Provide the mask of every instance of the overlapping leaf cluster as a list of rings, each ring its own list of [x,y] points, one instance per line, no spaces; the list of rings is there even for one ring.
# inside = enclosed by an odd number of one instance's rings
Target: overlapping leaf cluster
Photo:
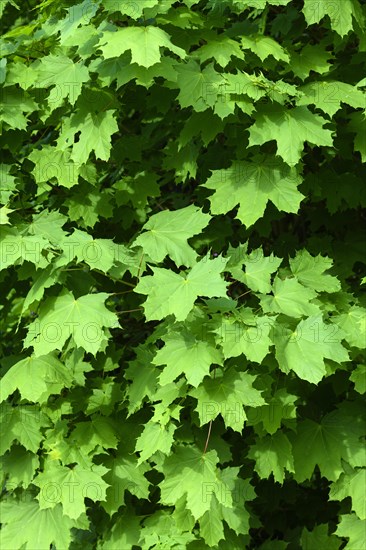
[[[364,219],[366,162],[366,4],[359,0],[83,0],[29,0],[24,4],[6,0],[0,4],[2,23],[0,77],[2,100],[0,110],[2,161],[0,166],[1,342],[1,548],[12,550],[243,549],[276,549],[319,548],[358,550],[365,547],[365,452],[366,332]]]

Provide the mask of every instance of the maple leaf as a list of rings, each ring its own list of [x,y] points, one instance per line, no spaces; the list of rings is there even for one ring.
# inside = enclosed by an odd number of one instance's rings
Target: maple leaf
[[[231,269],[231,272],[236,279],[242,282],[252,290],[264,293],[271,293],[271,274],[276,271],[282,262],[282,259],[278,258],[271,253],[269,256],[264,256],[262,249],[252,250],[250,254],[245,253],[240,256],[239,261],[235,261],[236,254],[235,249],[232,252],[235,264]],[[245,273],[241,269],[244,264],[245,268]]]
[[[49,422],[44,413],[40,409],[38,405],[30,406],[22,406],[12,407],[7,403],[3,403],[0,407],[0,452],[3,454],[10,449],[14,441],[18,441],[26,449],[34,453],[36,453],[44,437],[41,431],[42,427],[47,426]]]
[[[140,453],[137,463],[139,465],[152,456],[158,451],[165,454],[169,454],[174,440],[173,436],[176,429],[175,425],[171,423],[167,426],[161,425],[155,422],[148,422],[145,426],[141,435],[137,438],[136,443],[135,451]]]
[[[318,292],[324,291],[329,292],[338,292],[341,288],[340,283],[336,277],[323,273],[332,267],[333,261],[326,257],[319,255],[315,257],[311,256],[307,250],[297,251],[295,258],[289,260],[290,267],[293,274],[299,282],[308,287],[312,288]]]
[[[300,321],[294,331],[282,328],[281,334],[275,335],[274,339],[276,348],[276,358],[282,371],[287,373],[292,370],[302,379],[312,383],[317,384],[326,374],[324,358],[328,358],[338,363],[349,361],[348,351],[342,346],[341,341],[344,335],[339,331],[332,330],[332,325],[325,324],[321,316],[316,315]]]
[[[105,307],[104,303],[109,294],[101,293],[85,295],[75,299],[72,293],[66,291],[56,297],[48,298],[42,305],[39,312],[39,316],[28,328],[28,333],[24,343],[25,347],[33,346],[35,356],[45,355],[56,348],[61,350],[68,338],[72,336],[76,345],[94,354],[99,350],[105,338],[103,327],[114,328],[119,325],[117,316]]]
[[[185,265],[183,266],[191,267],[196,263],[197,255],[193,249],[188,245],[188,239],[201,232],[204,227],[209,223],[211,216],[202,212],[202,210],[192,205],[175,211],[163,211],[151,216],[146,224],[141,228],[146,231],[135,239],[131,246],[141,246],[146,254],[155,262],[161,263],[168,254],[173,259],[177,266]]]
[[[332,321],[334,324],[334,328],[333,332],[338,333],[343,333],[346,341],[352,346],[362,349],[364,349],[366,340],[366,308],[355,305],[351,305],[346,313],[341,313],[332,317]]]
[[[7,165],[0,162],[0,180],[1,184],[0,191],[0,204],[7,205],[10,198],[15,191],[16,187],[16,181],[14,176],[9,173],[12,167],[11,165]]]
[[[263,107],[258,113],[254,115],[255,122],[249,129],[250,136],[249,141],[249,146],[260,145],[274,139],[277,143],[277,153],[288,165],[293,166],[297,164],[300,160],[305,142],[320,146],[327,146],[332,147],[333,143],[332,134],[330,130],[322,128],[327,121],[320,116],[312,113],[305,107],[300,106],[290,110],[279,106],[275,110]]]
[[[104,59],[118,57],[126,51],[131,49],[132,62],[145,67],[149,67],[159,62],[161,57],[160,48],[164,47],[175,53],[178,57],[183,58],[186,56],[186,52],[181,48],[176,46],[171,42],[169,34],[157,27],[150,26],[144,27],[131,27],[119,29],[115,32],[105,31],[99,43],[99,48],[101,49]]]
[[[355,389],[358,393],[362,394],[366,393],[366,365],[360,363],[352,373],[350,377],[350,379],[355,385]]]
[[[306,315],[316,315],[319,311],[319,307],[311,302],[312,299],[316,298],[317,294],[313,289],[304,286],[295,278],[287,278],[283,280],[276,276],[273,283],[273,295],[261,295],[261,304],[262,308],[265,313],[281,313],[293,317],[300,317]]]
[[[57,244],[65,237],[66,233],[62,228],[67,221],[67,218],[59,212],[55,210],[49,211],[46,209],[38,214],[34,215],[28,227],[28,234],[39,236],[47,239],[50,243]]]
[[[107,161],[109,159],[111,147],[111,136],[118,131],[118,125],[114,117],[114,112],[110,110],[98,113],[85,113],[82,111],[77,112],[70,117],[64,124],[57,143],[59,148],[64,150],[71,145],[72,151],[70,158],[75,164],[86,164],[91,152],[94,151],[96,158]],[[78,141],[74,141],[75,134],[80,132]]]
[[[359,519],[366,520],[366,503],[364,491],[366,484],[366,468],[361,468],[359,469],[353,470],[348,473],[343,473],[338,480],[331,484],[330,488],[329,499],[332,500],[337,500],[341,501],[350,496],[352,500],[352,509],[357,515]]]
[[[56,179],[59,185],[68,188],[70,188],[78,184],[79,174],[78,168],[71,158],[71,150],[61,150],[56,147],[49,145],[45,145],[40,149],[34,149],[28,157],[35,165],[32,173],[36,182],[41,185],[45,185],[54,178]]]
[[[34,85],[41,87],[55,86],[47,98],[50,106],[52,104],[53,109],[59,106],[64,98],[67,96],[71,104],[75,103],[81,92],[82,85],[89,80],[89,72],[86,66],[81,62],[74,63],[70,58],[61,54],[54,55],[52,54],[41,58],[40,63],[37,68],[37,79]]]
[[[219,341],[224,353],[225,358],[236,357],[242,354],[250,361],[261,363],[269,351],[269,347],[273,344],[269,336],[272,327],[275,319],[264,316],[262,317],[249,315],[246,320],[245,309],[240,315],[231,319],[226,317],[222,318],[221,326],[215,331],[219,336]]]
[[[156,365],[166,365],[159,378],[159,383],[163,386],[172,382],[181,374],[184,373],[189,384],[197,387],[205,376],[209,374],[210,369],[210,365],[214,363],[218,364],[222,364],[222,354],[209,342],[200,340],[188,331],[184,329],[178,333],[171,333],[164,338],[165,346],[157,352],[152,362]]]
[[[274,480],[283,483],[285,476],[285,469],[289,472],[294,472],[294,470],[291,445],[286,435],[278,431],[273,436],[266,436],[258,441],[250,447],[248,457],[256,461],[254,468],[261,478],[268,478],[273,472]]]
[[[12,209],[6,208],[8,207],[2,206],[4,207],[0,207],[0,225],[4,225],[8,224],[11,225],[11,223],[9,219],[9,214],[10,214],[15,211]]]
[[[292,52],[289,67],[292,72],[303,80],[307,78],[312,71],[322,74],[327,73],[331,66],[329,62],[332,56],[331,52],[327,51],[322,45],[312,44],[313,45],[307,44],[297,53]]]
[[[307,419],[297,423],[296,435],[290,434],[289,438],[292,445],[294,459],[295,477],[296,481],[301,482],[310,478],[316,465],[318,465],[322,476],[332,481],[337,481],[343,472],[342,459],[349,461],[359,448],[359,438],[364,431],[361,419],[357,420],[347,415],[340,410],[336,410],[324,416],[320,423]]]
[[[233,56],[242,60],[243,56],[239,43],[232,39],[222,35],[218,35],[215,39],[200,47],[196,52],[202,63],[209,59],[213,59],[222,67],[226,67]]]
[[[46,256],[41,253],[50,247],[49,241],[43,237],[38,235],[24,235],[12,227],[3,227],[1,231],[0,244],[0,271],[12,265],[16,265],[25,261],[31,262],[38,267],[42,267],[45,268],[49,263]]]
[[[200,533],[209,547],[217,546],[220,540],[224,539],[225,535],[224,532],[224,528],[222,520],[222,513],[220,505],[217,500],[216,495],[212,498],[210,510],[205,512],[203,516],[199,520],[200,529]]]
[[[106,500],[100,504],[112,516],[125,502],[124,496],[126,490],[140,499],[148,499],[149,493],[149,482],[144,474],[149,471],[148,465],[144,464],[137,465],[136,459],[119,455],[115,458],[110,456],[103,464],[110,470],[104,476],[105,481],[109,486],[106,491]]]
[[[135,288],[135,292],[148,295],[148,297],[144,304],[145,315],[148,320],[159,319],[172,314],[176,317],[177,321],[181,321],[185,320],[192,309],[195,301],[199,295],[211,297],[216,296],[226,296],[226,282],[220,277],[220,273],[224,270],[227,261],[221,257],[210,260],[207,256],[195,265],[185,277],[166,269],[152,267],[153,276],[146,276],[141,278],[138,284]]]
[[[335,533],[341,537],[345,537],[349,539],[345,547],[344,546],[345,550],[359,550],[365,546],[366,538],[365,536],[366,522],[365,520],[361,520],[354,513],[343,515],[340,516],[340,522]]]
[[[283,388],[276,391],[271,399],[266,399],[265,405],[252,409],[248,409],[247,413],[248,419],[248,423],[253,424],[262,423],[266,432],[272,435],[281,427],[282,420],[296,418],[296,407],[294,404],[298,397],[294,395],[287,393],[286,389]]]
[[[201,69],[200,65],[195,60],[191,60],[187,63],[178,65],[175,69],[178,74],[177,79],[177,84],[180,90],[178,100],[182,108],[192,106],[196,112],[201,112],[207,109],[214,107],[218,100],[223,87],[227,84],[225,78],[221,73],[216,72],[212,63]]]
[[[290,59],[288,55],[284,49],[273,39],[267,36],[263,36],[259,34],[254,35],[242,37],[241,39],[241,43],[244,50],[249,50],[256,54],[263,62],[268,56],[272,55],[275,59],[279,61],[283,61],[289,63]]]
[[[71,543],[71,535],[70,530],[75,526],[75,522],[67,516],[63,514],[61,505],[58,505],[51,509],[41,510],[37,501],[22,501],[8,500],[0,503],[3,527],[0,533],[0,542],[2,548],[10,548],[15,547],[27,550],[49,550],[51,544],[58,545],[63,548],[69,548]]]
[[[318,23],[326,16],[330,17],[331,26],[341,37],[345,36],[353,27],[352,20],[353,16],[360,24],[362,20],[362,12],[359,4],[353,0],[334,0],[334,1],[330,10],[326,0],[305,0],[304,3],[303,12],[309,26],[310,25]]]
[[[186,496],[188,509],[196,520],[202,517],[206,511],[210,511],[212,502],[216,496],[217,501],[229,507],[232,506],[232,497],[231,490],[233,486],[233,480],[225,478],[217,467],[218,459],[216,451],[212,450],[203,455],[197,448],[178,445],[172,454],[164,460],[163,466],[164,480],[159,484],[161,491],[161,503],[172,506],[179,498]],[[238,468],[230,468],[233,472],[237,472]]]
[[[312,550],[315,548],[327,548],[327,550],[339,550],[340,545],[342,544],[340,540],[334,535],[328,535],[328,525],[316,525],[312,531],[309,531],[305,528],[303,529],[301,537],[301,544],[303,550]]]
[[[70,263],[76,257],[79,262],[85,262],[93,269],[98,269],[106,273],[111,269],[116,262],[124,258],[125,247],[115,243],[110,239],[95,239],[85,231],[74,229],[73,233],[69,235],[63,235],[60,245]]]
[[[341,103],[345,103],[355,108],[366,108],[366,94],[350,84],[338,81],[319,81],[306,84],[299,89],[304,94],[297,101],[297,105],[314,105],[332,117],[341,107]]]
[[[230,427],[236,431],[241,432],[244,426],[244,422],[247,418],[245,413],[244,406],[253,407],[264,405],[265,401],[261,395],[260,391],[254,388],[253,384],[255,377],[247,373],[237,372],[234,368],[230,368],[223,373],[220,377],[205,379],[199,387],[194,389],[188,393],[198,400],[196,409],[199,415],[201,426],[213,420],[220,414],[224,420],[226,427]]]
[[[7,476],[6,486],[9,488],[20,486],[27,488],[31,482],[40,464],[38,456],[31,452],[26,450],[22,445],[13,445],[10,451],[0,458],[1,471]]]
[[[11,394],[18,389],[22,397],[29,401],[42,403],[46,401],[50,394],[58,394],[62,388],[71,386],[72,382],[72,373],[55,357],[51,355],[47,355],[39,357],[28,357],[18,362],[9,369],[1,381],[0,396],[0,402],[4,401]]]
[[[75,427],[70,436],[70,442],[75,443],[80,450],[85,454],[93,451],[97,448],[107,449],[111,448],[116,449],[118,444],[118,439],[115,426],[111,418],[107,418],[96,416],[89,421],[76,423]]]
[[[288,212],[297,212],[301,201],[305,197],[296,188],[302,182],[296,172],[274,158],[269,156],[263,159],[257,158],[252,162],[240,161],[234,162],[230,168],[221,170],[214,170],[211,176],[202,186],[215,191],[209,198],[211,206],[211,214],[219,214],[228,212],[239,204],[237,218],[248,227],[252,225],[263,216],[269,199],[280,210]]]
[[[84,499],[89,498],[95,501],[104,501],[106,496],[106,491],[108,484],[103,480],[102,476],[106,474],[108,469],[101,465],[93,465],[91,469],[86,469],[78,464],[71,468],[62,466],[54,461],[47,460],[43,472],[39,473],[33,481],[33,484],[40,488],[40,493],[36,497],[42,510],[53,507],[58,503],[62,504],[64,514],[72,519],[78,519],[86,510]]]
[[[365,163],[366,161],[366,140],[365,131],[366,123],[365,110],[363,113],[357,112],[350,114],[350,120],[349,127],[352,132],[356,133],[354,144],[354,150],[360,152],[362,162]]]

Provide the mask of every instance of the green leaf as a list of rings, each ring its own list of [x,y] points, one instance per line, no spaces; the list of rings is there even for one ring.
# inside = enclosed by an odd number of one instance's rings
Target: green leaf
[[[6,485],[7,490],[11,490],[18,486],[28,487],[32,480],[40,464],[37,454],[27,451],[23,446],[18,445],[12,447],[10,451],[0,458],[0,465],[3,475],[7,476]]]
[[[78,184],[79,174],[78,166],[71,160],[71,150],[61,150],[56,147],[49,145],[45,145],[40,149],[34,149],[28,157],[35,165],[32,173],[37,184],[44,186],[55,178],[60,186],[70,188]],[[42,213],[37,216],[41,216]]]
[[[14,176],[9,173],[13,165],[7,165],[0,162],[0,181],[1,185],[0,190],[0,204],[7,204],[10,198],[14,192],[16,188],[16,181]]]
[[[163,386],[172,382],[179,376],[184,373],[188,383],[196,387],[200,384],[205,376],[209,374],[211,364],[221,364],[223,359],[221,353],[210,342],[204,341],[199,339],[188,331],[183,329],[180,333],[171,333],[164,338],[165,346],[159,350],[152,361],[154,365],[166,365],[159,377],[159,383]]]
[[[237,218],[248,227],[254,224],[264,213],[269,199],[280,211],[297,212],[301,201],[304,197],[296,188],[302,181],[295,171],[273,157],[269,157],[262,159],[256,157],[255,162],[238,161],[233,163],[230,168],[221,170],[214,170],[211,176],[202,186],[215,191],[213,195],[209,197],[212,214],[220,214],[229,212],[239,204]]]
[[[71,468],[59,465],[54,461],[47,461],[43,472],[38,474],[33,483],[40,488],[40,492],[37,496],[41,510],[52,508],[58,503],[62,504],[64,514],[72,519],[78,519],[86,510],[84,499],[88,498],[94,501],[104,501],[106,497],[106,489],[109,487],[102,477],[109,470],[101,465],[95,465],[89,470],[79,465],[74,466]]]
[[[362,394],[366,393],[366,365],[360,363],[352,373],[350,377],[350,379],[355,385],[355,389],[358,393]]]
[[[51,355],[36,357],[28,357],[18,362],[9,369],[1,381],[0,394],[0,403],[4,400],[18,389],[22,397],[28,401],[44,403],[51,394],[57,394],[65,387],[70,387],[72,383],[72,373],[55,357]]]
[[[1,454],[4,454],[11,446],[14,441],[18,442],[31,452],[36,453],[44,437],[41,432],[41,427],[49,425],[45,415],[40,409],[38,405],[34,406],[22,406],[12,407],[5,402],[0,408],[0,433],[1,431],[0,444]]]
[[[262,249],[257,249],[248,254],[244,261],[245,268],[245,272],[240,280],[250,288],[251,290],[264,293],[271,293],[271,274],[276,271],[282,262],[282,259],[278,258],[271,253],[269,256],[264,256]]]
[[[11,209],[10,209],[4,206],[2,207],[0,207],[0,225],[11,225],[11,223],[8,216],[15,210]]]
[[[59,505],[51,509],[41,510],[36,501],[8,501],[1,502],[1,516],[3,525],[0,535],[1,548],[21,548],[27,550],[49,550],[51,544],[57,545],[62,548],[70,548],[71,536],[70,530],[75,526],[75,521],[66,516],[62,512],[62,507]]]
[[[306,44],[299,52],[291,54],[291,60],[289,66],[290,70],[297,76],[303,80],[307,78],[312,71],[321,74],[328,73],[331,67],[329,61],[332,56],[331,52],[327,51],[322,44]]]
[[[305,527],[303,530],[301,536],[301,546],[303,550],[316,550],[319,548],[326,548],[330,550],[338,550],[342,542],[334,535],[328,535],[328,525],[322,525],[324,524],[315,526],[313,530],[309,532]]]
[[[312,316],[300,321],[294,330],[284,329],[275,336],[276,358],[281,370],[286,373],[292,370],[302,379],[314,384],[318,384],[327,373],[324,361],[324,358],[340,363],[349,361],[348,351],[342,346],[341,342],[343,335],[341,331],[337,331],[336,327],[324,323],[321,316]]]
[[[257,316],[252,319],[246,320],[244,315],[237,318],[239,319],[223,317],[221,325],[216,331],[219,336],[219,342],[223,350],[226,359],[244,354],[249,361],[261,363],[268,353],[272,342],[269,336],[273,323],[273,319],[265,316],[261,317]]]
[[[319,313],[319,307],[309,302],[318,295],[313,289],[307,288],[300,283],[296,278],[287,278],[283,280],[276,276],[273,283],[273,296],[269,295],[261,295],[261,304],[262,308],[265,313],[282,313],[291,317],[298,318],[305,315],[313,315]]]
[[[265,402],[259,390],[255,389],[253,385],[255,377],[247,373],[237,372],[233,367],[215,378],[206,378],[199,387],[190,391],[190,395],[197,399],[197,405],[196,409],[199,415],[201,426],[213,420],[219,415],[221,415],[227,428],[229,427],[240,433],[243,429],[246,418],[244,407],[255,407],[263,405]]]
[[[106,273],[114,266],[115,262],[125,260],[125,247],[115,243],[110,239],[95,239],[86,232],[75,229],[71,235],[64,236],[60,244],[69,262],[76,257],[79,262],[84,262],[89,265],[91,269],[98,269]]]
[[[82,453],[88,453],[95,450],[96,448],[109,449],[109,448],[116,449],[118,444],[118,439],[115,426],[111,418],[107,418],[96,416],[89,421],[76,423],[75,427],[70,436],[70,442],[75,443]]]
[[[103,327],[115,328],[118,324],[117,316],[105,307],[104,302],[109,295],[103,292],[95,294],[85,295],[75,299],[71,292],[64,292],[58,296],[47,299],[42,305],[37,319],[29,326],[27,336],[24,342],[25,347],[33,347],[35,356],[45,355],[54,350],[55,348],[61,350],[71,335],[76,346],[81,347],[94,354],[99,351],[106,339]]]
[[[274,480],[283,484],[285,477],[285,469],[289,472],[294,472],[294,468],[291,445],[285,434],[278,431],[272,436],[268,435],[258,441],[254,445],[250,446],[248,457],[256,461],[254,468],[261,478],[268,478],[273,472]]]
[[[330,487],[329,500],[338,500],[340,501],[350,496],[352,500],[352,509],[357,515],[359,519],[366,520],[366,502],[365,497],[366,475],[366,469],[358,469],[350,473],[343,473],[339,479],[334,483],[332,483]]]
[[[201,63],[203,63],[209,59],[214,59],[222,68],[226,67],[230,62],[232,57],[242,59],[243,55],[239,43],[225,36],[218,35],[215,40],[211,40],[206,44],[200,47],[195,53],[199,56]]]
[[[224,270],[227,260],[221,257],[211,260],[206,256],[199,261],[190,271],[186,277],[166,269],[152,267],[153,276],[146,276],[141,278],[138,284],[135,288],[135,292],[142,294],[146,294],[148,297],[144,304],[145,315],[147,320],[160,319],[172,314],[176,317],[177,321],[184,321],[193,307],[195,301],[199,295],[211,297],[218,296],[226,296],[226,282],[220,277],[220,273]]]
[[[272,398],[266,400],[265,406],[249,409],[247,413],[249,423],[254,425],[260,422],[262,422],[264,429],[272,436],[281,426],[283,420],[296,418],[296,407],[294,404],[298,397],[289,393],[283,388],[275,392]]]
[[[167,427],[151,421],[146,424],[142,433],[137,439],[136,442],[135,452],[141,453],[137,463],[139,465],[154,455],[158,451],[165,454],[169,454],[171,448],[173,443],[173,436],[176,429],[175,425],[171,423]]]
[[[182,108],[184,108],[192,106],[196,112],[201,112],[214,107],[217,103],[222,90],[226,83],[224,76],[220,73],[216,72],[212,62],[203,69],[200,66],[194,59],[185,64],[178,64],[175,69],[178,74],[177,79],[177,84],[180,90],[179,94],[177,98]]]
[[[341,107],[342,102],[354,108],[366,108],[366,94],[350,84],[338,81],[319,81],[306,84],[299,89],[304,94],[297,101],[297,105],[314,105],[332,117]]]
[[[344,333],[345,340],[352,346],[362,349],[364,349],[366,340],[366,308],[360,307],[355,305],[349,307],[348,311],[332,317],[332,321],[334,324],[334,331],[341,329]]]
[[[41,253],[49,247],[49,242],[43,236],[29,235],[24,235],[12,228],[3,227],[1,231],[2,234],[0,238],[0,271],[12,265],[16,265],[21,264],[25,261],[30,262],[39,267],[45,268],[48,263],[46,256]]]
[[[144,27],[131,27],[120,29],[115,32],[105,31],[99,43],[104,59],[118,57],[126,51],[131,50],[132,62],[145,67],[149,67],[160,62],[161,57],[160,48],[162,47],[166,48],[181,58],[186,57],[186,52],[181,48],[176,46],[171,42],[169,34],[159,28],[152,26]]]
[[[297,251],[295,258],[289,260],[291,270],[294,276],[304,285],[313,289],[318,292],[324,291],[329,292],[338,292],[341,288],[340,283],[336,277],[323,273],[332,267],[333,263],[331,259],[319,255],[313,258],[307,250]]]
[[[141,530],[140,523],[140,519],[135,515],[135,511],[130,509],[118,514],[118,517],[113,524],[112,528],[104,533],[100,546],[100,550],[121,550],[121,548],[131,548],[138,545]]]
[[[141,499],[148,499],[149,493],[149,482],[144,474],[149,471],[148,465],[144,464],[137,465],[136,459],[128,457],[118,456],[116,458],[110,457],[103,463],[110,471],[103,477],[109,486],[106,491],[106,500],[101,504],[108,514],[112,516],[119,508],[120,506],[125,505],[125,491],[129,491],[132,494]]]
[[[44,210],[38,214],[34,215],[32,220],[28,227],[28,232],[32,235],[43,237],[48,239],[52,244],[57,244],[64,238],[65,232],[61,229],[67,221],[67,218],[59,212],[54,210],[50,211]]]
[[[303,12],[309,26],[320,22],[325,16],[329,17],[332,29],[342,37],[349,33],[349,31],[353,29],[353,16],[359,23],[362,16],[361,8],[358,0],[334,0],[331,7],[328,4],[326,0],[305,0],[304,3]]]
[[[274,110],[271,108],[263,108],[254,116],[255,122],[249,129],[250,136],[249,141],[249,146],[260,145],[272,140],[277,141],[277,153],[288,165],[292,166],[297,165],[301,158],[305,142],[320,146],[327,146],[332,147],[333,143],[331,131],[322,127],[327,121],[320,116],[313,114],[305,107],[301,106],[290,110],[279,106]]]
[[[289,436],[290,442],[292,443],[296,481],[301,482],[311,477],[313,473],[315,465],[318,465],[322,476],[332,481],[336,481],[343,472],[342,459],[348,461],[357,450],[359,443],[360,429],[352,417],[346,416],[340,411],[334,411],[324,416],[320,423],[307,419],[298,423],[296,430],[296,436]]]
[[[257,34],[258,35],[246,36],[241,39],[241,43],[244,50],[249,50],[257,55],[261,59],[262,63],[267,57],[272,56],[279,61],[284,61],[285,63],[289,63],[290,59],[288,55],[284,49],[274,40],[270,37]]]
[[[72,145],[72,152],[70,158],[75,164],[85,164],[89,158],[91,152],[94,151],[95,157],[105,161],[109,159],[111,147],[111,136],[118,131],[118,125],[114,117],[114,111],[109,110],[96,114],[79,111],[74,114],[63,124],[63,128],[58,141],[58,147],[63,150]],[[78,141],[75,141],[75,134],[80,133]]]
[[[336,535],[340,537],[344,537],[349,539],[345,547],[343,547],[347,550],[359,550],[365,546],[366,540],[366,520],[361,520],[355,515],[357,514],[351,513],[353,514],[341,515],[339,524],[336,531]]]
[[[216,496],[213,496],[211,503],[210,511],[206,511],[199,521],[200,529],[200,533],[206,543],[210,547],[216,547],[220,540],[224,539],[224,529],[222,519],[222,514]]]
[[[82,85],[89,80],[89,72],[82,62],[75,63],[68,57],[58,53],[58,55],[51,55],[41,58],[39,66],[37,68],[37,79],[35,83],[37,87],[47,88],[51,86],[55,86],[51,91],[47,99],[49,104],[53,109],[58,107],[62,104],[62,100],[67,97],[70,103],[74,105],[81,92]]]
[[[146,224],[141,228],[146,231],[133,242],[133,246],[141,246],[146,254],[156,263],[161,263],[168,254],[178,266],[193,267],[196,262],[197,255],[187,242],[190,238],[202,232],[202,229],[207,226],[211,218],[208,214],[202,213],[202,210],[192,205],[175,211],[163,211],[151,216]]]
[[[349,127],[352,132],[357,133],[354,141],[354,150],[360,152],[362,162],[366,164],[366,144],[365,127],[366,121],[365,112],[357,112],[350,114],[351,123],[349,123]]]
[[[212,450],[203,455],[197,448],[178,445],[171,456],[165,458],[163,465],[164,480],[159,484],[161,491],[161,502],[166,505],[174,505],[179,498],[186,496],[188,509],[196,520],[202,517],[206,512],[211,510],[212,502],[216,496],[219,503],[231,507],[233,499],[231,493],[232,481],[224,478],[221,472],[217,467],[218,459],[216,451]],[[233,472],[237,472],[237,468],[230,468]]]

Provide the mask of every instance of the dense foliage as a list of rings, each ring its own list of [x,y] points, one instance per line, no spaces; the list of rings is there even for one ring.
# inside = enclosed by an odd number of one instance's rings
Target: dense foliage
[[[365,452],[366,332],[364,211],[366,203],[366,3],[356,0],[86,0],[81,3],[65,0],[3,0],[0,72],[2,90],[1,123],[1,343],[1,546],[4,550],[251,549],[361,550],[366,547]]]

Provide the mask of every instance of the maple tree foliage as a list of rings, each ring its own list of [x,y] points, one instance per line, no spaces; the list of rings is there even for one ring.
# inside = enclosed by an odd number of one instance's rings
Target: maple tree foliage
[[[365,482],[366,304],[365,223],[366,187],[366,3],[362,0],[30,0],[1,0],[0,14],[3,31],[0,41],[1,131],[0,204],[1,357],[0,362],[0,462],[2,482],[0,546],[5,550],[166,550],[173,549],[262,550],[333,549],[360,550],[366,546]]]

